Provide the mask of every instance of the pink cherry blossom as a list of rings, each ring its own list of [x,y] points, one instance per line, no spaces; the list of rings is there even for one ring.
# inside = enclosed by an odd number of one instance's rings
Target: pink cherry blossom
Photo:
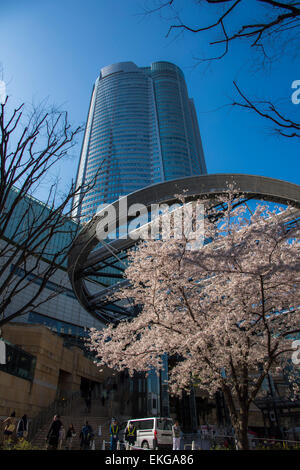
[[[295,226],[287,230],[287,222],[295,217],[295,209],[289,207],[283,210],[272,209],[266,204],[251,208],[246,205],[237,205],[238,198],[231,188],[218,203],[226,204],[223,217],[217,221],[211,217],[205,219],[205,237],[213,241],[196,251],[188,250],[188,238],[141,242],[137,248],[129,253],[130,263],[126,271],[130,286],[117,293],[117,298],[123,300],[130,299],[136,305],[141,306],[141,313],[131,321],[123,321],[117,326],[110,325],[101,331],[91,330],[89,346],[96,353],[100,368],[104,365],[118,371],[126,369],[131,373],[162,367],[161,357],[163,353],[178,360],[169,373],[169,387],[171,393],[180,395],[183,390],[189,391],[193,382],[212,398],[219,389],[224,394],[240,449],[248,449],[247,431],[250,406],[261,391],[261,386],[268,373],[283,368],[292,355],[291,339],[299,330],[300,281],[299,226]],[[213,211],[205,201],[207,214],[211,216]]]

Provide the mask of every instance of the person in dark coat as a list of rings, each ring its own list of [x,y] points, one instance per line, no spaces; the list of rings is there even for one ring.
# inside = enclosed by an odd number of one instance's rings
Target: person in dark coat
[[[117,443],[119,439],[119,427],[115,418],[113,418],[111,424],[109,428],[110,438],[110,450],[116,451],[115,450],[117,449]]]
[[[27,416],[25,413],[22,418],[19,421],[17,427],[17,437],[20,438],[26,438],[28,434],[28,421]]]
[[[125,435],[125,439],[129,444],[130,445],[134,445],[137,437],[137,431],[135,426],[130,422],[126,429]]]
[[[57,450],[59,439],[59,432],[61,428],[63,425],[61,421],[60,422],[60,417],[59,415],[55,415],[53,419],[52,423],[48,432],[47,437],[49,447],[53,450]]]
[[[91,441],[92,441],[94,437],[94,433],[92,428],[89,424],[87,420],[86,422],[87,423],[83,426],[79,436],[80,440],[81,438],[80,446],[81,450],[89,450],[90,448]]]
[[[71,450],[72,448],[73,438],[76,437],[76,433],[73,424],[70,424],[66,436],[66,449]]]

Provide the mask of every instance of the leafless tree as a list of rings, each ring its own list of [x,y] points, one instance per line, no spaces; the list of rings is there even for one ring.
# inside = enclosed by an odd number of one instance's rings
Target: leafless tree
[[[256,112],[259,116],[268,120],[273,123],[275,133],[288,138],[296,137],[300,138],[300,124],[284,115],[283,113],[278,110],[272,102],[268,101],[258,101],[250,100],[243,92],[234,80],[234,86],[238,93],[239,97],[242,101],[233,101],[232,105],[237,106]]]
[[[250,6],[249,0],[198,0],[185,2],[185,6],[190,6],[194,3],[198,4],[204,23],[199,25],[186,24],[181,18],[176,8],[179,0],[159,1],[148,0],[146,12],[151,13],[173,10],[174,23],[169,28],[166,35],[168,36],[175,31],[185,31],[199,35],[213,34],[213,37],[209,36],[208,43],[210,47],[218,49],[216,53],[206,58],[197,59],[201,61],[220,60],[229,53],[231,44],[241,40],[248,43],[250,47],[262,53],[264,59],[273,59],[281,55],[284,50],[298,47],[300,27],[300,2],[293,0],[254,0]],[[252,111],[272,122],[275,132],[285,137],[299,137],[300,123],[285,115],[270,100],[259,100],[250,99],[234,81],[235,88],[238,98],[232,104]],[[205,20],[212,14],[214,18],[210,23]],[[257,19],[252,20],[254,14]]]
[[[67,113],[41,106],[26,114],[24,103],[12,111],[8,110],[8,98],[0,109],[0,157],[1,161],[0,176],[0,327],[11,320],[34,310],[66,289],[62,282],[54,283],[51,279],[58,270],[65,269],[65,261],[70,247],[79,229],[79,225],[71,220],[72,202],[82,196],[94,186],[98,173],[84,186],[77,186],[73,181],[65,191],[61,193],[58,179],[49,183],[53,168],[60,164],[67,163],[68,154],[75,144],[77,137],[82,130],[81,126],[73,129],[69,123]],[[46,203],[41,203],[33,197],[41,183],[48,184],[49,192]],[[11,309],[11,304],[13,300],[17,300]]]

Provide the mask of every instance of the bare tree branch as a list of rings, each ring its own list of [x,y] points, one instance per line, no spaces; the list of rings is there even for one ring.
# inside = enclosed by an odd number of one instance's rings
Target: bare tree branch
[[[275,126],[275,132],[282,136],[290,138],[295,137],[300,137],[300,124],[286,117],[280,112],[278,110],[272,102],[268,101],[262,101],[256,102],[252,101],[242,92],[240,88],[234,80],[234,86],[242,100],[241,102],[235,101],[231,104],[234,106],[237,106],[248,109],[253,111],[260,116],[272,122]]]
[[[257,7],[257,20],[253,21],[248,12],[252,12],[246,0],[198,0],[197,4],[203,7],[201,17],[206,18],[206,13],[215,15],[215,20],[199,26],[192,26],[182,21],[177,13],[174,19],[177,23],[170,26],[166,36],[168,37],[175,30],[185,31],[199,35],[210,32],[219,36],[208,41],[208,45],[218,47],[223,45],[223,50],[215,55],[211,55],[207,58],[197,58],[197,62],[219,60],[228,54],[231,43],[241,40],[247,41],[251,48],[259,49],[262,53],[264,58],[271,58],[267,51],[267,46],[276,53],[286,46],[290,48],[294,47],[299,38],[300,26],[300,3],[292,0],[287,1],[265,0],[254,0]],[[234,81],[235,87],[243,101],[233,101],[233,105],[252,110],[261,117],[266,119],[273,123],[277,134],[287,138],[300,137],[299,123],[280,112],[271,101],[262,101],[256,102],[247,98]],[[148,10],[149,13],[176,6],[176,1],[168,2],[162,2],[158,8]]]
[[[215,7],[216,19],[210,24],[197,27],[193,27],[183,22],[177,14],[178,24],[172,24],[167,33],[167,38],[173,30],[178,29],[184,30],[193,33],[201,33],[209,31],[221,32],[221,38],[210,41],[210,45],[225,44],[224,52],[219,55],[201,60],[213,60],[220,59],[226,55],[229,50],[229,44],[234,41],[241,39],[245,39],[250,41],[250,46],[259,48],[265,53],[266,40],[290,29],[297,30],[300,26],[300,11],[299,2],[289,1],[261,0],[256,0],[257,7],[265,6],[265,10],[260,9],[258,12],[259,18],[255,23],[251,22],[247,23],[247,20],[232,21],[234,12],[241,13],[244,6],[244,12],[247,2],[244,0],[198,0],[199,5],[203,5],[207,7],[207,12]],[[148,13],[154,13],[158,11],[175,5],[175,1],[162,3],[159,7],[148,10]],[[223,8],[225,4],[230,6],[224,12]],[[222,12],[219,11],[221,6]],[[291,23],[294,26],[290,27]]]
[[[7,99],[0,109],[0,272],[0,326],[17,317],[33,310],[65,290],[66,286],[54,283],[51,279],[59,269],[66,269],[65,264],[69,249],[80,228],[78,224],[72,221],[71,214],[76,208],[75,200],[78,195],[82,197],[93,188],[101,171],[101,167],[86,185],[76,186],[73,180],[62,197],[59,191],[59,180],[50,185],[46,204],[39,203],[33,196],[43,178],[51,175],[51,170],[59,163],[65,161],[70,150],[74,147],[76,138],[82,131],[82,127],[72,128],[69,123],[67,113],[54,109],[46,109],[42,106],[35,108],[28,116],[24,116],[24,104],[17,108],[7,117]],[[7,314],[11,303],[15,298],[19,298],[18,308]],[[30,298],[24,295],[30,286]],[[14,136],[18,136],[16,144],[12,144]],[[52,290],[47,289],[51,283]],[[21,124],[25,117],[26,123]]]

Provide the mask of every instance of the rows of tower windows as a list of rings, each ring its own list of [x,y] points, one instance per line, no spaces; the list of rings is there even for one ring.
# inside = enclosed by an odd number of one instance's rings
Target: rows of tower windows
[[[99,80],[94,111],[92,131],[90,136],[86,172],[87,178],[92,178],[103,162],[103,167],[100,172],[102,176],[97,177],[98,184],[85,200],[83,205],[85,222],[89,219],[88,214],[93,214],[100,201],[111,202],[123,193],[122,182],[124,182],[127,193],[149,184],[161,181],[161,164],[158,144],[160,143],[164,164],[167,169],[167,178],[174,178],[190,174],[189,149],[192,153],[191,158],[197,162],[197,152],[191,150],[196,146],[189,105],[186,101],[187,92],[182,72],[171,64],[154,64],[153,70],[149,67],[143,68],[136,72],[125,73],[119,72]],[[184,125],[188,125],[188,133],[192,138],[186,138]],[[105,164],[105,156],[109,150],[109,164]],[[158,118],[159,136],[157,135],[156,112]],[[154,84],[154,103],[151,80]],[[110,158],[116,158],[116,163],[111,162]],[[129,98],[133,97],[132,104],[128,103]],[[109,172],[109,179],[105,173],[106,168]],[[133,134],[127,132],[131,127]],[[105,107],[112,109],[110,113]],[[181,95],[185,98],[181,102]],[[108,188],[104,183],[108,183]]]

